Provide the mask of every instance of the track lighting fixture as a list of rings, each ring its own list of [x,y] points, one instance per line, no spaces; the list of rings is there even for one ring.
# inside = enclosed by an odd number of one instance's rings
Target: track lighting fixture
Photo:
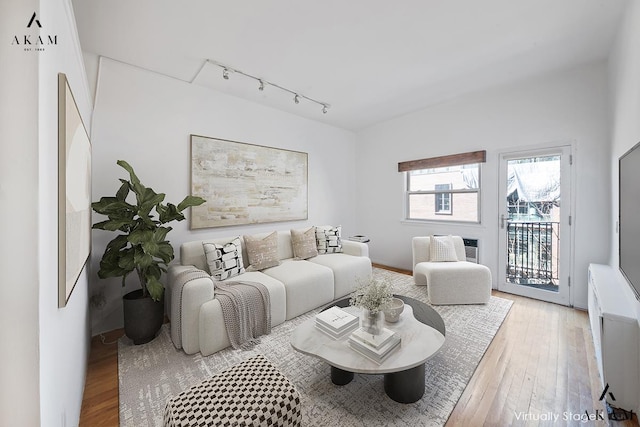
[[[222,68],[222,77],[228,81],[230,72],[241,75],[254,80],[258,82],[258,90],[263,91],[266,85],[275,87],[294,96],[293,99],[295,104],[299,104],[302,99],[315,103],[322,107],[322,114],[327,114],[330,104],[323,102],[317,100],[304,95],[297,92],[276,84],[255,76],[233,68],[210,59],[206,59],[205,62]]]

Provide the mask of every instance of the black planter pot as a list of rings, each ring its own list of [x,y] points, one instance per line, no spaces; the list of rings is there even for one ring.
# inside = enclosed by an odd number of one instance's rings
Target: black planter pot
[[[126,336],[132,340],[135,345],[143,344],[152,341],[163,324],[164,316],[164,294],[159,301],[154,301],[150,296],[144,297],[141,289],[127,293],[123,296],[124,318],[124,327]]]

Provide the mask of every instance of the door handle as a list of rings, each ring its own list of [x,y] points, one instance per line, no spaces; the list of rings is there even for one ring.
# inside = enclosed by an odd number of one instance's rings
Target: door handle
[[[506,215],[502,214],[500,220],[501,225],[500,223],[501,230],[502,229],[506,228],[505,227],[505,216]]]

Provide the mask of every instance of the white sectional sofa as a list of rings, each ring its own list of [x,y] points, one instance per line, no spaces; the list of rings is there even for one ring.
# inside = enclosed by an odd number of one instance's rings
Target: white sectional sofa
[[[354,290],[359,281],[367,281],[371,278],[372,268],[366,244],[342,239],[342,252],[322,254],[305,260],[294,259],[291,235],[290,231],[277,231],[279,265],[258,271],[248,271],[224,281],[247,281],[263,283],[269,292],[271,307],[271,326],[275,326],[295,317],[345,296]],[[180,295],[176,285],[176,276],[188,269],[197,268],[208,273],[208,267],[202,240],[183,243],[180,249],[180,265],[170,265],[168,272],[168,281],[165,298],[171,323],[171,334],[174,344],[189,354],[200,352],[206,356],[230,346],[230,341],[224,324],[221,305],[215,296],[215,281],[210,277],[204,277],[189,281],[182,287]],[[204,242],[225,244],[236,237],[211,239]],[[245,242],[241,239],[244,267],[248,267]],[[272,233],[263,233],[255,237],[266,236]]]

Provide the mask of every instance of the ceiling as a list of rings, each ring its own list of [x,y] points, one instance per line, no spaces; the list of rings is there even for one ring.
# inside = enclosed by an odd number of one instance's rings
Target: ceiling
[[[376,0],[326,0],[321,2],[298,0],[249,1],[245,0],[107,0],[73,0],[74,11],[83,50],[275,108],[346,129],[357,130],[394,117],[409,113],[466,93],[588,63],[604,60],[608,54],[628,0],[405,0],[397,2]],[[259,92],[257,82],[233,72],[228,80],[222,79],[222,69],[209,63],[205,59],[216,61],[330,105],[328,114],[321,113],[322,107],[303,99],[295,105],[292,95],[269,85]]]

